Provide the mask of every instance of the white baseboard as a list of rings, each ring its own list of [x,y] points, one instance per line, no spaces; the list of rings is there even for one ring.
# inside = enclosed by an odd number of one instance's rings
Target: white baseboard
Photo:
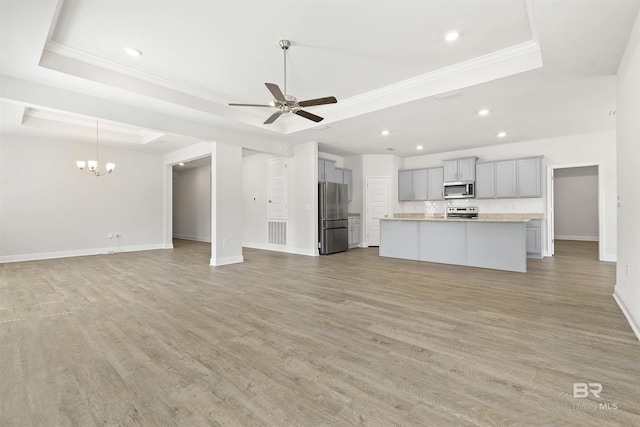
[[[106,254],[110,254],[126,252],[131,252],[149,250],[166,249],[167,244],[162,243],[158,244],[138,245],[116,247],[112,247],[88,249],[67,251],[49,252],[41,253],[0,256],[0,263],[4,263],[28,261],[52,259]]]
[[[284,245],[279,245],[264,243],[247,243],[243,242],[243,247],[251,248],[256,249],[273,251],[287,253],[309,256],[319,256],[317,249],[312,249],[296,248]]]
[[[630,304],[626,300],[618,291],[618,287],[616,285],[613,296],[618,305],[625,316],[638,340],[640,340],[640,319],[635,318],[632,312],[629,308]]]
[[[239,256],[228,257],[215,259],[213,258],[210,259],[210,265],[213,266],[220,266],[244,262],[243,256],[239,254]]]
[[[599,240],[598,236],[581,236],[559,235],[555,235],[554,238],[556,240],[565,240],[586,241],[599,241]]]
[[[210,235],[208,238],[204,237],[185,235],[177,234],[173,234],[173,238],[176,238],[185,240],[196,241],[200,242],[211,243]]]

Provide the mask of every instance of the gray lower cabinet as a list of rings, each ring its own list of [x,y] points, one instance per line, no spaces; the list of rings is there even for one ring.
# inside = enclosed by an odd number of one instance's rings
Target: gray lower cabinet
[[[542,221],[538,219],[534,219],[529,221],[526,226],[526,244],[527,256],[531,258],[542,258]]]
[[[360,243],[361,229],[361,218],[348,218],[348,231],[349,229],[348,244],[349,248],[358,247]]]
[[[521,272],[526,272],[526,236],[525,223],[521,221],[507,222],[491,222],[487,221],[475,222],[475,220],[460,221],[444,219],[440,220],[421,220],[385,219],[380,221],[380,239],[379,256],[478,267]]]

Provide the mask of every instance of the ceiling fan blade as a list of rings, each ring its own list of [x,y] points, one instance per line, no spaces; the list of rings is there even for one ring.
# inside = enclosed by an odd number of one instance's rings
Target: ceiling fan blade
[[[277,84],[269,83],[265,83],[266,86],[273,96],[276,101],[282,102],[286,102],[286,99],[284,95]]]
[[[332,97],[327,97],[308,100],[299,102],[298,105],[301,107],[305,107],[328,104],[337,103],[337,99],[335,97],[331,96]]]
[[[280,110],[271,115],[263,124],[270,124],[272,123],[281,116],[283,112]]]
[[[227,105],[232,106],[240,106],[259,107],[266,107],[275,108],[276,106],[268,104],[253,104],[235,103],[230,103]]]
[[[296,114],[307,119],[311,120],[315,122],[319,122],[323,120],[323,117],[321,117],[303,110],[299,110],[295,111],[295,115]]]

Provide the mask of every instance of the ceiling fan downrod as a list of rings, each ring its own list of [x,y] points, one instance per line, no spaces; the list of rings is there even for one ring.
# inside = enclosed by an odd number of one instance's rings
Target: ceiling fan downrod
[[[286,53],[291,44],[289,40],[280,40],[279,43],[283,51],[284,61],[284,95],[286,99],[287,93],[287,70],[286,57]]]

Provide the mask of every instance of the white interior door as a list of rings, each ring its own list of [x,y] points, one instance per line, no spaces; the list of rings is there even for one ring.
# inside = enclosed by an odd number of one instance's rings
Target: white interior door
[[[286,157],[268,160],[268,217],[284,219],[288,217],[288,173],[287,175],[288,166]]]
[[[366,180],[366,242],[367,246],[379,246],[380,242],[380,219],[389,218],[389,177],[367,177]]]

